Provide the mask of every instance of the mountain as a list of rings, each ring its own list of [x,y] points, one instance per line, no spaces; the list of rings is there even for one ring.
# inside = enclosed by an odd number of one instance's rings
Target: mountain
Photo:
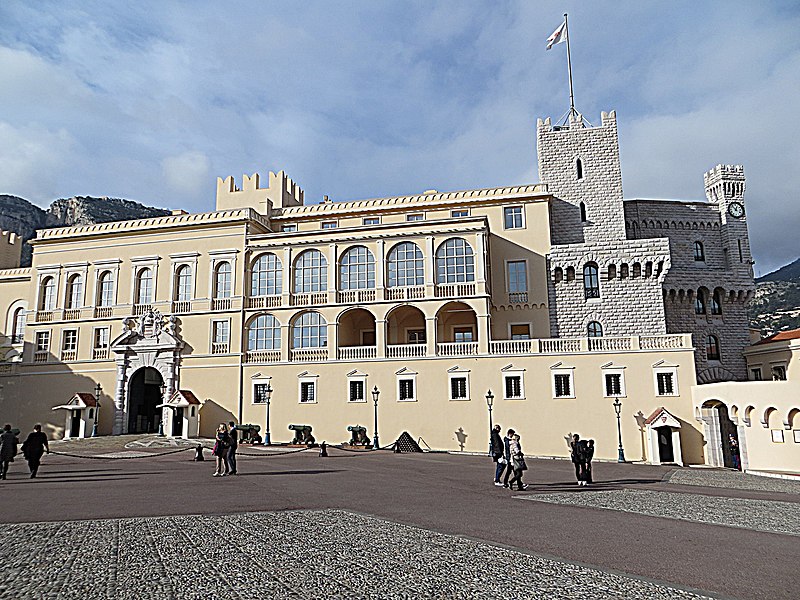
[[[0,229],[17,233],[23,239],[22,258],[22,266],[30,266],[32,249],[28,241],[34,237],[37,229],[62,226],[84,225],[116,221],[121,221],[170,215],[170,210],[146,206],[130,200],[103,197],[99,198],[83,196],[55,200],[46,211],[21,198],[11,195],[0,195]]]
[[[800,278],[800,257],[797,260],[774,271],[768,274],[756,279],[757,283],[772,281],[788,281]]]
[[[755,296],[751,301],[748,309],[751,327],[759,329],[763,335],[770,335],[779,331],[800,328],[800,258],[793,262],[757,279]]]

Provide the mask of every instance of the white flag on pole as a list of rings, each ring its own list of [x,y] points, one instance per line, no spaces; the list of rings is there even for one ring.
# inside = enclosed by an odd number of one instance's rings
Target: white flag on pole
[[[546,49],[548,50],[552,48],[555,44],[565,43],[567,35],[566,30],[566,18],[559,27],[551,34],[547,40],[547,44]]]

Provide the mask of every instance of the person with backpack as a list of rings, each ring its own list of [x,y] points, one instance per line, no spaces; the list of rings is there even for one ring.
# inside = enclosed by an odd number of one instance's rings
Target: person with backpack
[[[513,470],[514,477],[509,481],[509,486],[512,490],[516,481],[520,492],[527,489],[528,485],[522,482],[523,472],[528,468],[524,458],[520,442],[520,438],[519,434],[513,434],[509,442],[509,449],[511,457],[511,466]]]

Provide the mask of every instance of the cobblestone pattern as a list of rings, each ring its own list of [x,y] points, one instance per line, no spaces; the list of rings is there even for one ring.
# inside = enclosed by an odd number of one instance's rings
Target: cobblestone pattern
[[[521,497],[528,500],[622,511],[652,516],[743,528],[767,532],[800,536],[800,503],[717,497],[691,494],[628,489],[615,491],[546,494]]]
[[[454,536],[450,536],[341,511],[329,510],[246,514],[227,516],[192,516],[16,525],[8,526],[0,555],[4,567],[0,573],[0,599],[56,598],[181,599],[236,598],[242,600],[268,598],[533,598],[652,599],[701,598],[705,596],[634,578],[521,553]]]
[[[795,481],[784,479],[745,474],[733,471],[721,471],[702,469],[681,469],[676,471],[669,477],[669,483],[688,485],[714,487],[794,494],[800,495],[800,480]]]

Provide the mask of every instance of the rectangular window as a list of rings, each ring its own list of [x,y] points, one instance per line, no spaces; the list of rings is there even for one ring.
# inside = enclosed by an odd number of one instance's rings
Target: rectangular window
[[[522,377],[519,375],[506,375],[504,379],[505,389],[505,399],[519,399],[523,398],[522,387]]]
[[[531,339],[530,330],[530,324],[512,324],[510,327],[510,334],[512,340],[526,340]]]
[[[464,400],[468,399],[467,386],[467,377],[450,377],[451,396],[451,400]]]
[[[381,221],[379,217],[368,217],[363,219],[363,225],[379,225]]]
[[[554,374],[554,393],[556,398],[563,397],[572,397],[571,380],[571,374]]]
[[[109,346],[109,341],[110,333],[109,328],[105,327],[95,329],[94,342],[94,349],[107,349]]]
[[[510,303],[524,303],[528,301],[527,270],[527,265],[525,260],[520,261],[511,261],[507,262],[507,283]]]
[[[469,210],[465,209],[460,209],[456,210],[452,210],[451,213],[451,217],[455,218],[462,217],[468,217],[469,215]]]
[[[78,330],[64,330],[63,334],[62,343],[62,350],[65,352],[73,352],[77,350],[78,338]]]
[[[750,370],[751,376],[751,380],[756,381],[758,381],[762,380],[762,372],[760,367],[758,368],[753,368]]]
[[[426,342],[426,334],[424,329],[420,329],[418,330],[408,330],[407,334],[408,344],[421,344]]]
[[[253,389],[253,404],[266,404],[268,395],[267,390],[270,384],[268,383],[255,383]]]
[[[399,401],[411,401],[415,400],[415,392],[414,379],[400,379],[398,383],[399,385]]]
[[[786,380],[786,367],[782,365],[772,366],[772,380],[778,380],[782,381]]]
[[[471,327],[457,327],[453,329],[454,339],[455,342],[470,342],[474,341],[474,333]]]
[[[316,395],[315,394],[315,381],[305,381],[300,383],[300,403],[311,403],[315,402]]]
[[[365,382],[362,380],[351,380],[349,383],[349,402],[365,402]]]
[[[406,215],[406,221],[412,222],[413,221],[423,221],[424,219],[424,215],[420,213],[416,213],[414,214],[410,214]]]
[[[674,373],[661,372],[657,374],[658,395],[662,396],[669,395],[674,395]]]
[[[225,321],[214,321],[212,325],[212,342],[216,344],[226,344],[229,342],[230,324],[226,319]]]
[[[771,430],[771,434],[772,442],[775,443],[784,443],[784,434],[783,430]]]
[[[297,225],[295,224],[288,224],[282,226],[282,231],[285,232],[296,232],[297,230]]]
[[[48,352],[50,348],[50,331],[37,331],[35,337],[35,352]]]
[[[321,227],[323,229],[334,229],[338,227],[338,223],[335,221],[330,221],[326,222],[322,222]]]
[[[513,207],[508,207],[504,208],[504,225],[505,229],[513,229],[524,228],[523,209],[520,205]]]
[[[605,376],[605,394],[607,397],[622,396],[622,375],[618,373],[607,373]]]

